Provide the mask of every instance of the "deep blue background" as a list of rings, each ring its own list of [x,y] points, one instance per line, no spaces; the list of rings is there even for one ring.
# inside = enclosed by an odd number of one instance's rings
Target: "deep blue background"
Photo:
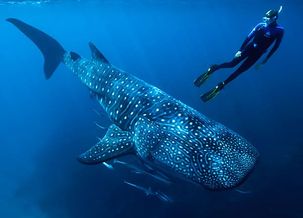
[[[61,1],[39,7],[27,5],[0,5],[0,61],[1,65],[0,82],[0,121],[0,217],[11,218],[51,218],[55,217],[70,218],[161,217],[303,217],[303,181],[303,128],[302,53],[303,3],[299,1],[250,0],[244,1],[229,0],[201,1],[134,1],[66,2]],[[215,120],[236,131],[253,143],[262,154],[255,170],[241,188],[251,193],[241,194],[235,191],[219,192],[209,192],[198,186],[179,181],[175,184],[161,189],[174,197],[175,203],[167,204],[155,199],[146,197],[142,193],[123,184],[124,177],[136,182],[136,178],[123,169],[110,171],[102,166],[86,166],[76,162],[76,157],[95,143],[98,136],[102,138],[104,131],[95,127],[94,120],[105,126],[111,125],[105,115],[98,116],[93,110],[102,111],[97,103],[90,98],[87,89],[64,66],[60,66],[52,78],[46,81],[42,72],[43,58],[38,49],[13,26],[3,20],[8,17],[17,17],[43,30],[56,38],[66,49],[75,51],[86,57],[91,56],[87,44],[92,40],[112,64],[133,74],[156,86]],[[280,49],[260,71],[253,69],[242,75],[229,86],[213,101],[205,104],[200,101],[199,95],[227,77],[232,70],[221,70],[201,89],[194,88],[191,81],[211,64],[231,59],[248,33],[268,9],[275,8],[284,3],[284,9],[279,20],[286,30]],[[148,179],[137,178],[142,182],[149,184]]]

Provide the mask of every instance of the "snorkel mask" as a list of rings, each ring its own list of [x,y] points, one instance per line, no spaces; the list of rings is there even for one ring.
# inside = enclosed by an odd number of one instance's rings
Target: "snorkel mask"
[[[264,17],[263,18],[263,22],[267,24],[268,25],[272,24],[272,23],[276,22],[277,18],[278,20],[278,15],[279,15],[283,8],[284,7],[280,6],[279,10],[270,10],[267,12],[266,12]]]

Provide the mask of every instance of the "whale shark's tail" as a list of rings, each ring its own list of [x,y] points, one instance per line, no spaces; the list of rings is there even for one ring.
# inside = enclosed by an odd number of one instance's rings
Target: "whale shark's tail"
[[[44,63],[44,71],[46,79],[49,79],[60,63],[63,59],[65,52],[64,48],[54,39],[48,35],[34,27],[31,26],[17,19],[13,18],[8,18],[7,21],[13,24],[22,32],[29,38],[33,41],[35,45],[39,48],[42,53],[44,57],[45,62]]]

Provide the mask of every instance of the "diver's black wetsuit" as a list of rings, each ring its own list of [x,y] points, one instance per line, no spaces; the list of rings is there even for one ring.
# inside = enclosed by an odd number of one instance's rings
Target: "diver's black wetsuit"
[[[251,32],[247,37],[243,43],[240,49],[241,53],[241,57],[235,57],[232,61],[224,63],[219,65],[215,65],[213,68],[213,72],[219,69],[224,68],[230,68],[234,67],[238,64],[245,59],[245,60],[237,70],[232,74],[224,81],[224,85],[229,83],[242,73],[247,70],[263,55],[273,42],[275,42],[274,46],[268,54],[266,58],[263,62],[264,64],[278,48],[281,42],[284,33],[284,29],[279,25],[276,22],[267,26],[265,23],[259,23]]]

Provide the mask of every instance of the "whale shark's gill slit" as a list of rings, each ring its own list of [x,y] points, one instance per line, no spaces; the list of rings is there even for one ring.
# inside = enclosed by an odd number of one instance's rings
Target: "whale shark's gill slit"
[[[13,24],[22,32],[29,38],[32,40],[35,45],[39,48],[42,53],[44,57],[44,71],[46,79],[49,79],[60,63],[63,59],[65,52],[64,48],[54,39],[48,35],[41,31],[17,19],[12,18],[8,18],[7,21]]]

